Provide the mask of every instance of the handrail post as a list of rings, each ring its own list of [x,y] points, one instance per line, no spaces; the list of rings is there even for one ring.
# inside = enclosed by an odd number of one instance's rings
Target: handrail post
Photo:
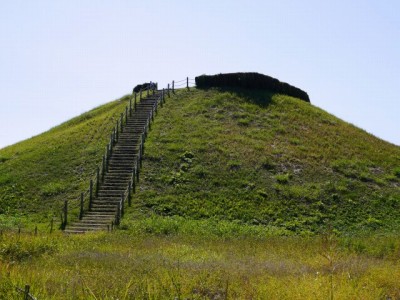
[[[135,91],[134,98],[134,111],[138,110],[137,109],[137,94]]]
[[[68,215],[68,200],[66,200],[64,201],[63,216],[63,229],[65,229],[68,223],[68,219],[67,221]]]
[[[116,134],[115,136],[117,142],[118,141],[119,135],[119,122],[117,119],[116,124],[115,130]]]
[[[142,166],[142,161],[141,163],[142,157],[142,146],[140,143],[139,150],[139,154],[137,160],[138,158],[137,166],[138,170],[137,170],[139,174],[139,171]],[[138,179],[137,181],[139,181]]]
[[[139,183],[140,179],[140,162],[141,158],[138,157],[136,165],[137,165],[136,172],[136,182]]]
[[[174,79],[172,82],[172,93],[175,93],[174,86]]]
[[[93,194],[93,181],[91,178],[89,188],[89,208],[90,210],[92,206]]]
[[[144,151],[144,134],[142,134],[142,139],[140,153],[140,168],[142,168],[142,163]]]
[[[106,172],[108,172],[108,168],[110,156],[110,142],[106,147]]]
[[[161,104],[161,108],[163,106],[164,98],[165,89],[163,87],[161,95],[161,103],[160,101]]]
[[[131,118],[132,114],[132,98],[130,98],[129,107],[129,115]]]
[[[167,92],[169,98],[170,96],[170,84],[168,82]]]
[[[100,171],[98,166],[97,165],[96,174],[96,190],[95,195],[97,198],[99,189],[100,181]]]
[[[125,124],[127,124],[128,120],[128,106],[126,106],[125,113],[126,119],[125,122],[126,120]]]
[[[186,80],[187,86],[188,91],[189,89],[189,79],[187,76]]]
[[[84,208],[84,194],[82,191],[80,201],[80,209],[79,220],[82,220],[83,216]]]
[[[29,291],[30,293],[30,285],[25,285],[24,294],[24,298],[22,299],[26,300],[30,300],[29,299],[33,297],[31,297]]]
[[[106,171],[106,160],[105,155],[103,155],[102,160],[102,174],[101,179],[102,177],[102,183],[104,180],[105,173]]]
[[[134,165],[132,180],[132,192],[135,193],[136,191],[136,187],[135,178],[137,175],[137,161],[135,167]]]
[[[140,102],[142,99],[142,90],[140,90],[139,99]]]
[[[124,206],[125,198],[124,191],[121,195],[121,212],[120,210],[121,218],[124,214]]]
[[[121,113],[120,118],[120,133],[124,132],[123,131],[123,113]]]
[[[118,203],[117,208],[116,218],[115,221],[115,225],[119,225],[120,223],[121,206],[121,205],[122,204]]]
[[[149,86],[146,90],[146,97],[149,97],[149,92],[150,88]]]
[[[133,180],[129,181],[128,192],[128,206],[131,207],[131,193],[132,181]]]
[[[110,142],[107,146],[106,153],[107,151],[107,172],[108,170],[109,160],[110,160],[112,149],[111,143],[112,139],[112,135],[111,134]]]

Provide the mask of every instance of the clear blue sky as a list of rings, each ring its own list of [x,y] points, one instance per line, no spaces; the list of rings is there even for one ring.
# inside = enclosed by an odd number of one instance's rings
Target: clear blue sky
[[[240,71],[264,73],[299,87],[307,91],[313,104],[385,140],[400,145],[400,107],[399,103],[400,71],[400,2],[396,0],[378,1],[341,0],[329,1],[312,0],[250,1],[221,0],[183,1],[80,1],[13,1],[0,1],[0,148],[40,133],[90,109],[131,92],[135,84],[151,80],[165,86],[168,82],[198,75]]]

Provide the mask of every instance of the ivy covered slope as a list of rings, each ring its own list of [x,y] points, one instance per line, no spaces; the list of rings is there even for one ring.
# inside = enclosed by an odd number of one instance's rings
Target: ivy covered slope
[[[144,167],[140,190],[135,199],[143,215],[155,214],[165,216],[177,215],[193,219],[229,220],[251,224],[260,224],[300,233],[318,232],[329,225],[341,232],[377,230],[394,230],[400,226],[400,148],[377,138],[354,126],[345,122],[306,102],[287,96],[252,90],[220,90],[216,89],[200,90],[193,89],[189,91],[179,91],[171,97],[159,112],[146,143]],[[137,218],[137,209],[131,217]]]
[[[83,190],[88,188],[88,179],[94,175],[96,165],[100,163],[109,139],[109,135],[119,116],[129,102],[128,96],[99,107],[50,130],[40,135],[0,150],[0,217],[6,215],[16,215],[43,216],[45,221],[49,220],[48,216],[56,212],[59,217],[58,208],[65,199],[76,199]]]

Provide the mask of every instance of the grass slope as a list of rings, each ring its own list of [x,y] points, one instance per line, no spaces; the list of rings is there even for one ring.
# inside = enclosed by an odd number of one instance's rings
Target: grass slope
[[[135,196],[135,206],[124,220],[124,228],[143,226],[149,231],[175,231],[185,227],[190,231],[193,227],[206,228],[219,223],[218,232],[225,224],[231,232],[236,230],[255,233],[270,231],[281,234],[318,232],[329,225],[340,231],[393,230],[400,226],[400,148],[383,141],[309,104],[291,97],[252,90],[201,90],[179,91],[169,99],[164,107],[160,110],[146,144],[144,167],[140,190]],[[0,150],[0,222],[5,223],[19,222],[18,214],[33,216],[34,222],[48,222],[50,216],[57,215],[63,199],[74,199],[86,188],[96,166],[100,161],[112,127],[128,102],[127,96],[95,109],[34,138]],[[150,217],[147,221],[133,221]]]
[[[0,220],[7,221],[3,214],[14,216],[19,215],[23,217],[33,216],[36,222],[42,218],[47,222],[50,215],[57,211],[64,199],[76,199],[81,191],[88,188],[88,182],[90,177],[94,176],[95,169],[105,151],[105,147],[109,139],[109,135],[117,119],[129,101],[127,96],[120,99],[99,107],[35,137],[0,150]]]
[[[400,240],[396,237],[350,238],[314,237],[310,238],[290,237],[273,237],[258,239],[243,237],[231,239],[218,239],[196,235],[153,236],[127,233],[120,231],[112,234],[104,233],[68,236],[64,235],[40,235],[36,236],[5,234],[0,237],[0,299],[22,299],[22,295],[16,293],[15,286],[22,287],[30,283],[32,295],[40,299],[228,299],[400,299],[400,289],[398,283],[400,279]]]
[[[399,217],[399,148],[382,141],[304,102],[289,97],[249,91],[178,91],[160,110],[147,141],[139,191],[120,228],[124,230],[68,236],[57,232],[52,234],[44,233],[44,226],[35,236],[32,228],[24,228],[21,234],[0,230],[0,299],[19,299],[23,296],[14,289],[29,284],[33,295],[41,299],[361,299],[400,299],[400,241],[398,233],[380,233],[398,227]],[[17,215],[25,213],[35,216],[31,222],[46,221],[64,198],[75,198],[86,186],[107,142],[109,132],[127,103],[126,97],[92,111],[36,137],[0,151],[0,225],[10,226],[26,217]],[[330,229],[323,234],[309,237],[277,236],[283,234],[318,232],[326,223],[341,231],[377,229],[379,234],[338,236]]]
[[[144,167],[144,179],[137,200],[138,205],[143,213],[170,216],[177,215],[193,219],[209,218],[256,225],[261,224],[284,231],[308,233],[317,232],[327,224],[341,231],[373,230],[379,228],[391,229],[398,228],[400,223],[400,148],[377,138],[309,104],[287,96],[273,95],[260,91],[232,90],[225,91],[212,89],[202,90],[181,91],[171,98],[159,113],[147,142]]]

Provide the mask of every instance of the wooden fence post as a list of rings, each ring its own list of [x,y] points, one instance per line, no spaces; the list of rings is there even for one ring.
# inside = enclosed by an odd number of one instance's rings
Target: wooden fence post
[[[139,99],[140,102],[142,99],[142,90],[140,90]]]
[[[189,90],[189,78],[187,77],[186,81],[187,85],[187,89]]]
[[[143,147],[142,149],[142,144],[140,144],[139,148],[139,152],[138,161],[139,159],[138,171],[141,169],[142,165],[142,151]]]
[[[170,96],[170,84],[168,82],[167,92],[169,98]]]
[[[117,207],[117,211],[116,216],[115,225],[119,225],[120,221],[121,207],[120,203],[118,203]]]
[[[128,192],[128,206],[131,207],[131,195],[132,197],[131,191],[132,185],[132,181],[129,181]]]
[[[129,115],[131,118],[132,114],[132,98],[130,98],[129,107]]]
[[[53,231],[54,219],[52,216],[50,224],[50,235]]]
[[[146,93],[146,96],[149,97],[149,92],[150,88],[148,87],[146,91],[147,95]]]
[[[102,183],[104,180],[104,178],[106,170],[106,159],[105,155],[103,155],[102,160],[102,174],[101,179],[102,177]]]
[[[116,141],[118,141],[119,137],[119,122],[117,119],[116,124],[115,130],[116,134]]]
[[[137,175],[137,164],[136,164],[133,169],[132,184],[132,192],[135,193],[136,191],[136,187],[135,178]]]
[[[65,200],[64,202],[63,217],[64,221],[63,219],[63,229],[65,229],[68,222],[68,200]]]
[[[175,93],[174,86],[174,79],[172,82],[172,93]]]
[[[98,194],[99,187],[100,181],[100,173],[99,166],[97,166],[96,173],[96,190],[95,195],[97,198]]]
[[[138,184],[140,177],[139,179],[140,173],[139,173],[140,171],[140,156],[137,156],[136,167],[136,181]]]
[[[124,208],[125,196],[124,191],[121,195],[121,210],[120,214],[121,212],[121,218],[124,214]]]
[[[123,131],[123,113],[121,113],[120,120],[120,133],[124,132]]]
[[[134,111],[138,110],[137,109],[137,94],[135,91],[134,102]]]
[[[91,178],[90,182],[89,191],[89,208],[90,210],[92,206],[93,196],[93,181]]]
[[[80,199],[80,207],[79,220],[82,220],[83,216],[84,206],[84,194],[82,191]]]
[[[126,125],[128,121],[128,106],[126,106],[125,113],[126,117],[125,122]]]
[[[106,171],[108,171],[108,167],[110,155],[110,142],[106,147]]]
[[[24,294],[24,300],[30,300],[30,296],[29,291],[30,293],[30,287],[29,285],[25,285]]]

